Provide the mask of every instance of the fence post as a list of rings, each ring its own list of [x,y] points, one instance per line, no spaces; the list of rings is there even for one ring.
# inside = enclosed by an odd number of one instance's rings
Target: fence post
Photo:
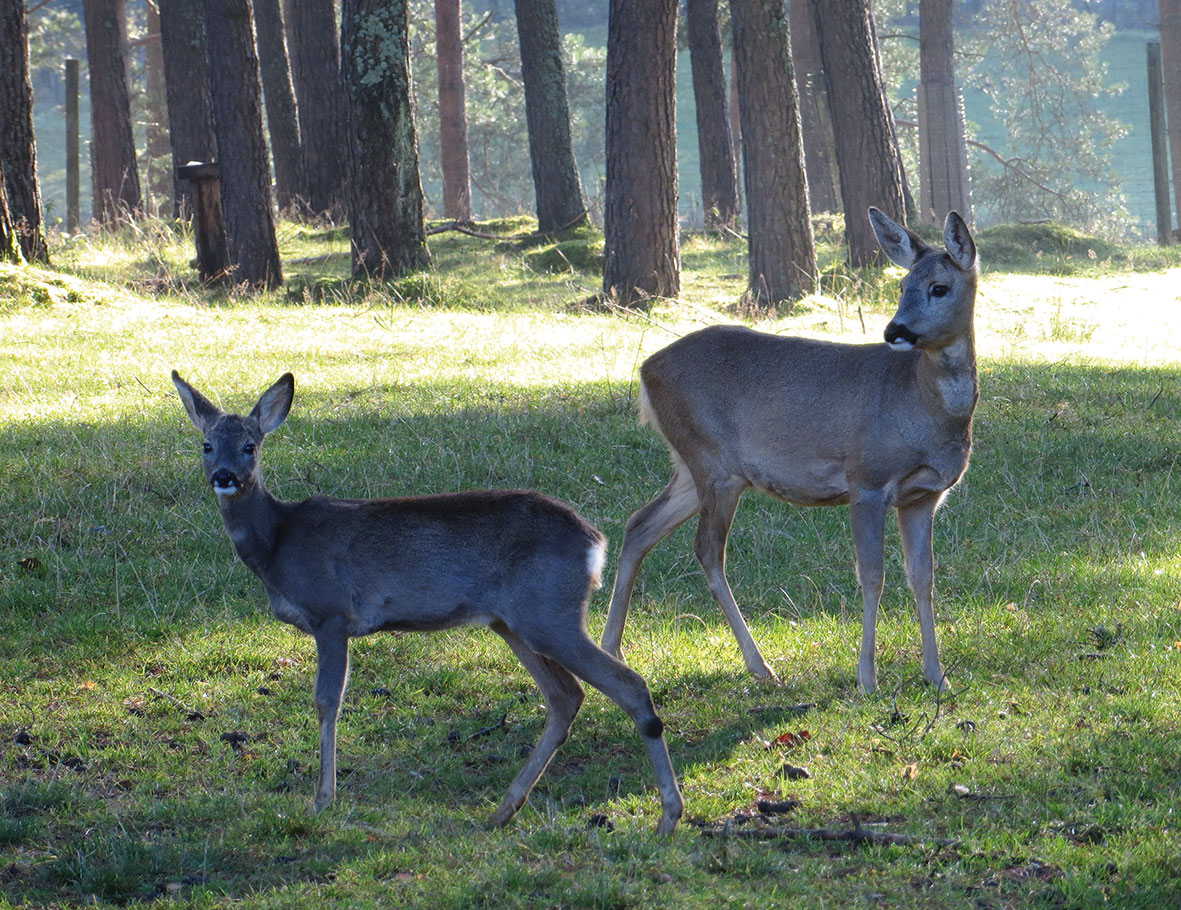
[[[1172,210],[1170,200],[1167,139],[1160,42],[1148,42],[1147,47],[1147,71],[1154,188],[1158,244],[1163,246],[1172,243]]]
[[[65,59],[65,73],[66,93],[65,104],[66,126],[66,181],[67,185],[66,222],[66,232],[73,234],[79,230],[80,218],[79,77],[80,66],[78,59]]]
[[[229,260],[226,229],[220,194],[220,166],[216,163],[193,162],[176,167],[177,178],[190,181],[190,205],[194,215],[194,230],[198,269],[201,280],[206,283],[223,279],[228,275]]]

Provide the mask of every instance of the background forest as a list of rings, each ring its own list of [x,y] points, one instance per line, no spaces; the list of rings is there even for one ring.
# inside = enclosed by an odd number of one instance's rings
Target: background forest
[[[980,226],[1003,222],[1055,219],[1114,238],[1145,238],[1153,235],[1152,163],[1148,137],[1144,45],[1155,37],[1156,2],[1091,0],[1010,3],[1006,0],[956,2],[957,71],[962,83],[969,138],[981,144],[968,147],[977,220]],[[477,0],[463,5],[464,65],[474,215],[490,218],[532,211],[533,198],[518,47],[511,2]],[[601,224],[604,171],[603,120],[607,1],[559,2],[575,153],[592,214]],[[62,62],[68,55],[86,60],[80,0],[55,0],[35,6],[30,18],[40,175],[49,222],[65,216]],[[914,93],[918,70],[918,2],[882,0],[874,4],[885,73],[908,174],[917,174],[918,138]],[[433,5],[429,0],[412,0],[410,21],[411,49],[422,174],[428,217],[441,217],[442,202]],[[687,52],[679,61],[677,135],[681,216],[686,226],[700,226],[703,219],[695,119]],[[147,91],[142,47],[132,55],[132,96],[141,168],[154,175],[151,194],[158,203],[167,198],[169,158],[149,142],[148,124],[163,119],[162,102]],[[126,5],[132,39],[149,32],[143,3]],[[83,136],[88,135],[87,98],[83,89]]]

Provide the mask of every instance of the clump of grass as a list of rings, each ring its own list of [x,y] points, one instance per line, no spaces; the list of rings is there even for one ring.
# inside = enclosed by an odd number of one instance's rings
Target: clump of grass
[[[977,233],[976,241],[981,253],[983,267],[1016,271],[1050,272],[1056,274],[1073,274],[1082,271],[1094,271],[1098,263],[1122,261],[1126,255],[1123,249],[1101,238],[1058,223],[1038,224],[1009,224],[992,226]]]

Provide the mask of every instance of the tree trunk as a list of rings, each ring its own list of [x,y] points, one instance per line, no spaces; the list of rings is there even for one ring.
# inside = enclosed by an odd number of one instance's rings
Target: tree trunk
[[[642,4],[629,0],[610,0],[607,57],[605,239],[604,293],[623,305],[647,305],[653,296],[676,297],[680,288],[675,131],[675,76],[677,0],[651,0]]]
[[[274,162],[276,199],[280,212],[296,209],[306,194],[303,178],[302,150],[294,92],[279,0],[253,0],[253,10],[268,129]]]
[[[817,3],[817,22],[827,92],[831,109],[850,263],[857,266],[879,261],[877,242],[867,218],[868,206],[876,206],[899,224],[905,221],[901,163],[894,137],[893,120],[884,91],[868,0],[844,0],[833,3]]]
[[[798,96],[810,204],[812,212],[839,212],[840,207],[837,189],[836,163],[830,110],[826,93],[816,22],[815,0],[791,0],[789,17],[793,64]]]
[[[920,219],[933,224],[942,224],[947,212],[956,211],[971,225],[972,218],[962,99],[955,85],[954,62],[953,0],[920,0],[920,84],[918,88],[918,109],[920,152]]]
[[[0,44],[5,50],[0,56],[0,167],[4,176],[0,186],[6,193],[5,214],[10,222],[8,229],[0,240],[0,250],[6,248],[14,229],[25,260],[49,263],[43,231],[40,194],[37,178],[33,120],[33,94],[29,68],[27,19],[24,0],[0,0]]]
[[[168,116],[169,134],[173,164],[173,189],[174,211],[177,218],[187,217],[184,188],[176,174],[176,168],[191,162],[210,163],[216,159],[217,147],[210,94],[208,65],[206,55],[202,0],[158,0]]]
[[[1159,0],[1160,37],[1163,81],[1165,89],[1166,115],[1174,193],[1177,203],[1176,210],[1181,213],[1181,0]]]
[[[231,266],[230,281],[258,288],[272,288],[282,283],[282,274],[275,233],[270,190],[270,171],[263,129],[258,65],[248,0],[205,0],[205,25],[212,103],[221,171],[221,194]]]
[[[95,214],[100,223],[109,225],[140,211],[142,203],[132,127],[126,65],[126,38],[122,0],[83,0],[90,87],[94,182],[96,205]]]
[[[516,0],[515,7],[525,95],[526,116],[539,231],[554,232],[587,221],[586,208],[574,154],[556,0]]]
[[[814,290],[817,273],[795,87],[791,63],[786,4],[781,0],[730,0],[744,150],[744,178],[747,200],[749,243],[749,299],[754,309],[773,309],[778,302],[795,298]]]
[[[342,7],[342,77],[347,105],[349,170],[348,209],[352,246],[352,272],[355,277],[388,278],[430,265],[423,219],[423,203],[411,93],[407,0],[344,0]]]
[[[731,134],[720,28],[718,21],[718,0],[687,0],[687,36],[690,55],[696,114],[703,208],[706,227],[712,229],[734,225],[738,216],[738,193],[733,138]]]
[[[10,211],[7,189],[7,183],[3,159],[0,159],[0,262],[22,263],[23,259],[20,242],[13,224],[13,218]]]
[[[460,0],[435,0],[436,42],[436,58],[438,74],[438,98],[440,129],[440,145],[445,217],[462,222],[470,222],[472,218],[468,145],[466,118],[461,25]]]
[[[296,0],[290,4],[291,54],[292,76],[297,102],[300,134],[303,138],[303,173],[307,188],[307,202],[311,215],[333,218],[343,209],[345,122],[336,26],[332,0]]]

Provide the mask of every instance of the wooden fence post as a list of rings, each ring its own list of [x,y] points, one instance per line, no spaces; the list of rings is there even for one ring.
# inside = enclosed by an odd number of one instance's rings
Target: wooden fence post
[[[193,162],[176,167],[177,178],[189,181],[190,206],[194,215],[194,228],[198,271],[202,281],[207,284],[227,277],[230,264],[225,223],[220,194],[220,166],[216,163]]]
[[[79,59],[65,59],[65,75],[66,91],[65,104],[66,126],[66,181],[67,185],[66,222],[66,231],[72,235],[80,229],[80,155],[79,132],[79,78],[80,68]]]
[[[1148,42],[1147,47],[1147,73],[1154,188],[1158,244],[1163,246],[1172,243],[1172,209],[1170,199],[1165,103],[1163,89],[1161,50],[1160,42]]]

